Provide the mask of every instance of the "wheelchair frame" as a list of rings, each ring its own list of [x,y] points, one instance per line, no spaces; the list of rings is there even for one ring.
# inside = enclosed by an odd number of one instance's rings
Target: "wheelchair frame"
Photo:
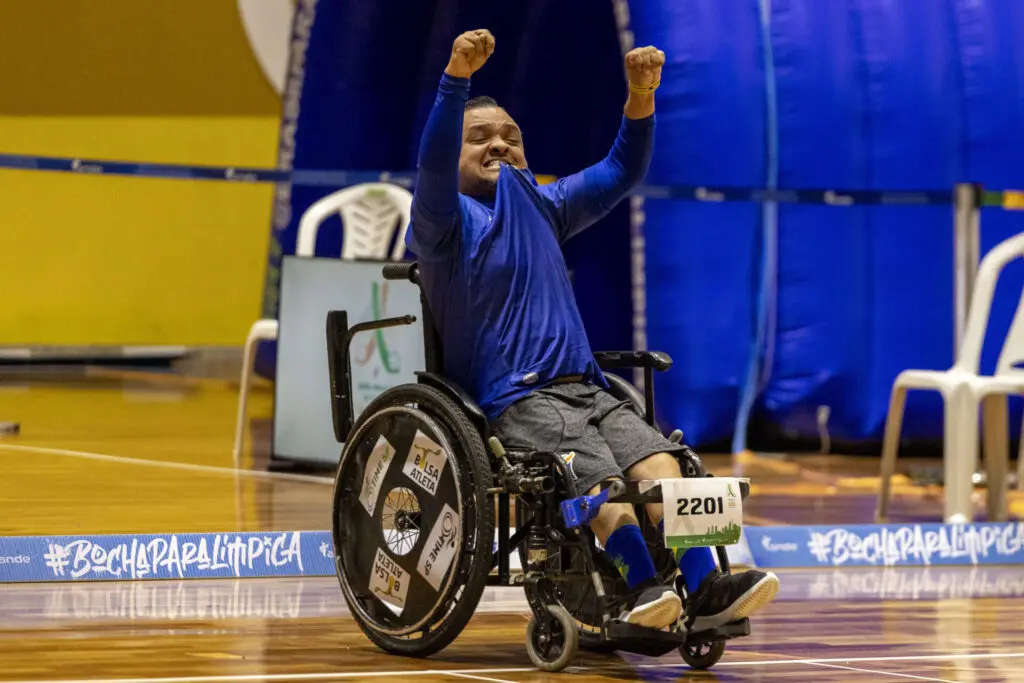
[[[661,502],[660,484],[641,491],[638,481],[614,481],[595,496],[580,495],[575,488],[566,463],[557,454],[540,451],[507,450],[489,432],[487,417],[466,392],[443,376],[440,343],[415,263],[392,263],[382,266],[385,280],[406,280],[420,286],[426,369],[416,373],[418,382],[441,393],[462,410],[492,452],[491,481],[486,494],[497,496],[497,541],[491,559],[487,583],[507,586],[522,585],[533,615],[527,629],[527,651],[535,666],[545,671],[558,671],[569,664],[582,637],[585,648],[602,651],[619,650],[657,657],[677,648],[690,667],[707,670],[723,656],[725,640],[750,635],[749,620],[743,619],[709,631],[691,632],[687,623],[667,632],[624,623],[612,615],[612,608],[632,597],[615,568],[600,564],[594,538],[586,524],[609,499],[639,506]],[[353,336],[366,331],[414,323],[417,317],[407,315],[349,326],[346,311],[331,311],[326,320],[333,428],[339,444],[346,441],[353,429],[351,369],[349,351]],[[606,375],[614,393],[643,407],[645,420],[655,428],[653,373],[667,370],[673,363],[666,353],[646,351],[594,353],[601,370],[642,367],[645,375],[645,394],[620,377],[610,373]],[[577,586],[585,592],[585,583],[592,582],[596,599],[591,605],[591,621],[599,619],[599,624],[587,624],[563,606],[559,585]],[[698,456],[687,448],[680,462],[684,476],[708,476]],[[671,553],[661,545],[661,578],[676,574]],[[643,509],[638,509],[638,519],[654,555],[659,544],[652,544],[653,530]],[[519,551],[523,572],[513,578],[510,566],[510,553]],[[717,546],[716,551],[720,570],[731,571],[725,547]],[[517,496],[517,529],[510,538],[512,495]],[[551,557],[558,559],[561,572],[553,577],[545,568]],[[343,572],[335,528],[335,558],[340,580]],[[581,553],[583,565],[572,568],[573,549]],[[741,482],[741,497],[746,498],[750,489]],[[670,438],[678,443],[682,435],[677,431]],[[583,626],[599,629],[589,633]],[[405,651],[402,654],[431,654]],[[667,551],[670,563],[663,562]]]

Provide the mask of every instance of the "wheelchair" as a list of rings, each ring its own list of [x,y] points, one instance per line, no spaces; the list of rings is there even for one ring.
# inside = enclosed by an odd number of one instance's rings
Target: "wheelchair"
[[[569,666],[579,648],[600,652],[623,651],[657,658],[676,648],[689,667],[707,670],[721,659],[728,639],[750,635],[748,618],[700,633],[689,630],[685,613],[674,629],[657,630],[625,623],[616,617],[634,597],[609,555],[600,548],[587,524],[603,503],[612,500],[633,504],[660,578],[670,585],[678,564],[642,508],[648,502],[662,502],[660,482],[613,481],[594,497],[576,491],[566,462],[556,453],[507,449],[489,433],[487,418],[466,392],[442,374],[441,349],[415,263],[392,263],[382,266],[385,280],[407,280],[420,286],[426,365],[415,382],[384,390],[354,421],[349,347],[355,334],[416,322],[412,314],[349,326],[346,311],[329,311],[326,321],[333,426],[337,441],[343,445],[333,490],[332,534],[336,572],[346,602],[359,627],[376,646],[389,653],[419,657],[434,655],[450,644],[467,625],[487,585],[522,585],[532,614],[526,629],[526,649],[531,662],[540,670],[554,672]],[[650,425],[654,425],[653,372],[667,370],[673,362],[664,352],[634,351],[595,353],[601,370],[642,367],[645,373],[645,395],[616,374],[606,373],[614,395],[634,402]],[[680,464],[685,477],[708,477],[699,457],[687,448]],[[724,546],[715,547],[721,572],[731,571]],[[522,571],[513,576],[509,563],[513,552],[518,553]],[[741,499],[749,493],[747,481],[740,481]],[[682,435],[677,429],[669,438],[679,443]],[[515,533],[510,524],[514,497]]]

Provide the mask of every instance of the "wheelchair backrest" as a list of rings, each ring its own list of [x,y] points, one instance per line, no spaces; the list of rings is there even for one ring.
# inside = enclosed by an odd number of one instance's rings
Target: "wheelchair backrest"
[[[420,277],[417,262],[403,262],[399,263],[387,263],[382,270],[383,277],[388,280],[408,280],[419,287],[422,313],[426,372],[443,375],[443,351],[440,339]]]

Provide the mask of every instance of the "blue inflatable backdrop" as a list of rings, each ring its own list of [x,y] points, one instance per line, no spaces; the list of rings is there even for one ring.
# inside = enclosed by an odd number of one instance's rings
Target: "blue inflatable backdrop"
[[[627,2],[636,44],[655,44],[668,54],[658,101],[657,145],[648,183],[667,184],[893,190],[950,190],[957,182],[980,182],[993,189],[1024,187],[1024,8],[1020,0],[652,0]],[[846,207],[696,203],[648,199],[645,203],[647,345],[670,352],[677,365],[657,381],[660,413],[667,425],[682,427],[693,445],[727,442],[750,421],[758,432],[795,439],[815,438],[819,406],[829,406],[831,437],[840,441],[877,441],[882,434],[891,382],[902,368],[947,368],[953,361],[953,215],[948,207],[908,206]],[[496,96],[524,127],[528,162],[537,173],[568,174],[602,157],[614,138],[625,92],[612,0],[541,0],[485,3],[449,0],[302,0],[291,76],[302,106],[285,109],[297,116],[293,168],[413,169],[420,132],[456,33],[488,26],[498,38],[496,54],[474,80],[473,93]],[[569,245],[567,252],[588,331],[596,349],[631,346],[631,318],[628,207],[624,206]],[[330,188],[294,188],[280,198],[264,315],[276,315],[275,265],[281,253],[293,253],[298,216]],[[923,392],[910,398],[904,433],[911,438],[939,438],[942,402]],[[1019,299],[1024,269],[1014,267],[999,285],[990,332],[997,337],[1005,331]],[[1024,216],[989,208],[983,212],[982,251],[1024,227]],[[322,231],[317,253],[338,250],[339,232]],[[260,352],[260,371],[272,376],[273,348]],[[983,370],[992,370],[1000,348],[986,344]],[[315,14],[307,45],[303,39],[303,8]],[[1010,424],[1020,425],[1017,404]]]

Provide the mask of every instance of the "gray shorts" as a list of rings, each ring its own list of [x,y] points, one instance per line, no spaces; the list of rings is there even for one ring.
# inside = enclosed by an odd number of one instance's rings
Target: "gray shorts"
[[[675,452],[682,449],[645,422],[631,401],[620,400],[598,386],[581,383],[564,383],[541,388],[512,404],[494,422],[492,431],[506,448],[529,449],[559,453],[568,461],[578,495],[582,495],[598,484],[611,478],[625,478],[624,472],[638,462],[659,452]]]

